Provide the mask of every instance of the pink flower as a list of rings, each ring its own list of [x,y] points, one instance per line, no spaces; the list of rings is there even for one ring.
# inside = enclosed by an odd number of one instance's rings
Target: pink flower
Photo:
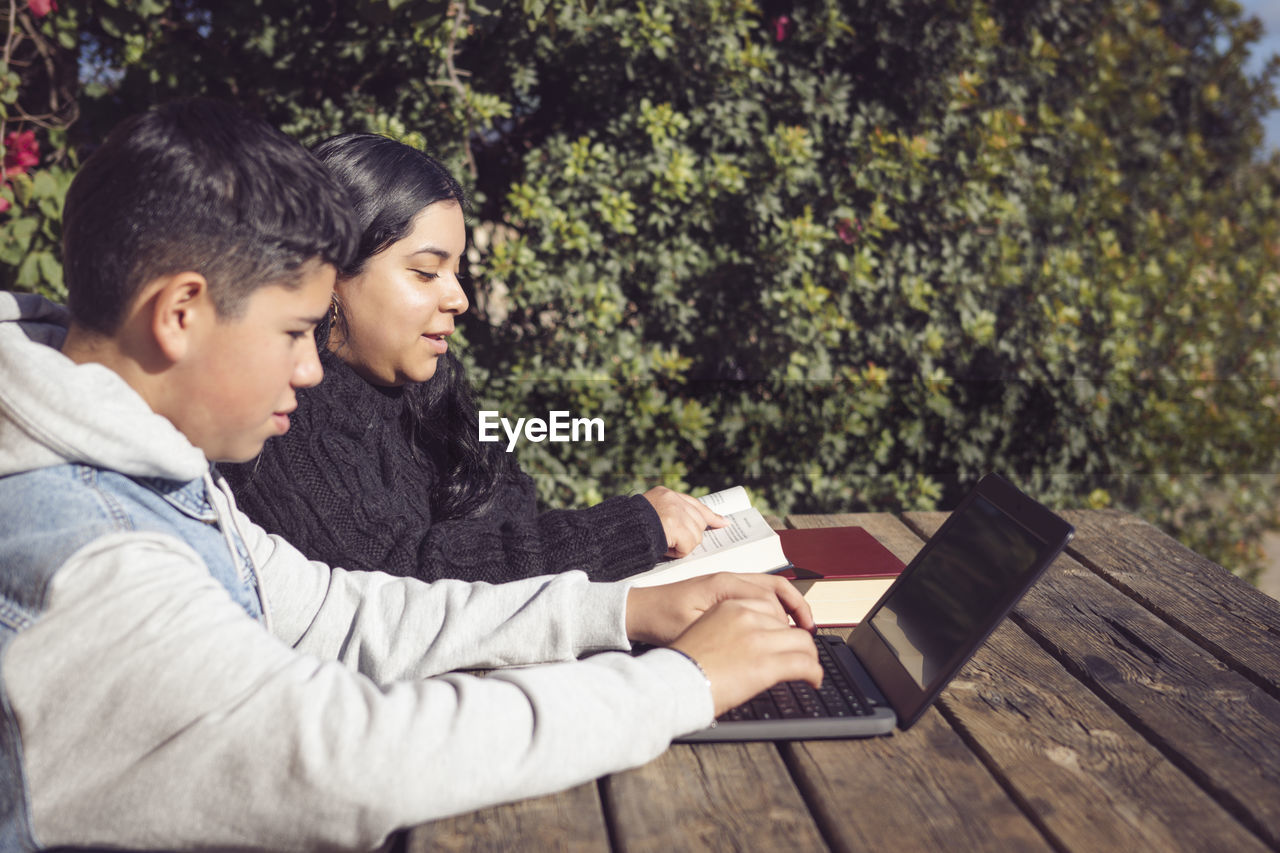
[[[843,218],[837,224],[837,234],[840,239],[847,244],[852,244],[858,237],[859,233],[863,231],[863,226],[860,220],[855,219]]]
[[[775,36],[776,41],[781,41],[785,39],[790,32],[792,27],[792,22],[788,15],[781,15],[773,21]]]
[[[37,18],[43,17],[58,8],[56,0],[29,0],[29,11]]]
[[[3,165],[6,172],[20,174],[25,173],[27,169],[38,164],[39,160],[39,147],[33,130],[18,132],[12,132],[5,136]]]

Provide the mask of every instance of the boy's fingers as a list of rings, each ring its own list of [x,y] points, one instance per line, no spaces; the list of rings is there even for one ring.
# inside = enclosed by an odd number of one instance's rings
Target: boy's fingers
[[[798,627],[812,634],[816,627],[813,619],[810,606],[797,587],[787,579],[770,575],[764,575],[771,583],[772,588],[783,607],[795,622]]]
[[[814,652],[798,651],[790,653],[786,664],[787,668],[792,674],[785,680],[804,680],[817,689],[821,688],[824,675],[823,669]],[[810,637],[809,642],[813,642]]]
[[[822,675],[815,646],[811,637],[801,629],[779,624],[774,616],[763,612],[764,603],[755,599],[735,599],[717,604],[671,645],[698,660],[710,680],[717,713],[721,713],[781,681],[803,679],[816,687],[821,685]]]
[[[762,628],[789,628],[790,624],[786,618],[786,614],[779,605],[777,600],[771,597],[752,597],[748,598],[737,598],[731,599],[737,606],[756,615],[754,623]]]
[[[759,574],[736,574],[731,576],[730,584],[749,584],[753,595],[772,602],[775,608],[780,608],[784,616],[789,615],[799,628],[811,633],[815,628],[810,606],[798,589],[787,579],[775,575]]]
[[[789,680],[804,680],[816,688],[820,688],[823,678],[823,672],[812,637],[801,629],[789,627],[782,630],[770,631],[768,637],[771,647],[766,653],[766,657],[771,660],[775,667],[773,678],[774,682]],[[766,685],[764,689],[773,685]]]

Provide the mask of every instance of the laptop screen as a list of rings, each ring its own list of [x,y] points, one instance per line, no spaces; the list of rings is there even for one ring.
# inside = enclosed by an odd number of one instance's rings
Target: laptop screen
[[[1024,576],[1038,570],[1038,555],[1044,544],[981,496],[964,508],[962,516],[883,603],[870,621],[920,688],[927,689],[936,679],[948,676],[955,657],[970,650],[990,628],[991,614],[1002,609],[1009,595],[1024,588]]]
[[[861,625],[853,630],[847,643],[897,713],[900,727],[909,728],[978,648],[1072,537],[1071,525],[997,475],[991,473],[972,490],[906,568]]]

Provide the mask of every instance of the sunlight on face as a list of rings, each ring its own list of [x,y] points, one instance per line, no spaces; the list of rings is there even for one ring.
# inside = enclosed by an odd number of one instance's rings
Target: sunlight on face
[[[451,199],[429,205],[415,216],[409,234],[369,259],[362,273],[337,285],[336,293],[346,321],[345,329],[335,328],[328,346],[366,380],[377,385],[394,386],[429,380],[435,373],[438,359],[446,352],[455,317],[467,310],[468,302],[458,280],[459,264],[467,241],[462,208]]]
[[[212,461],[245,461],[257,455],[268,438],[285,433],[289,427],[288,415],[296,406],[295,389],[317,384],[322,376],[313,335],[315,324],[326,315],[336,273],[333,267],[314,260],[302,268],[299,286],[267,285],[252,293],[243,315],[209,324],[201,335],[197,356],[183,368],[184,403],[167,415]]]

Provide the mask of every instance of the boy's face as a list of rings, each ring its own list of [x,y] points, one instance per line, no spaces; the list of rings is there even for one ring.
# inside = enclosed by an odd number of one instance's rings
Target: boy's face
[[[267,284],[253,293],[240,317],[220,319],[204,326],[196,337],[190,360],[183,367],[181,399],[164,414],[212,461],[245,461],[257,455],[268,438],[286,433],[289,427],[288,413],[296,407],[295,389],[316,385],[322,377],[312,330],[328,311],[335,277],[334,267],[313,260],[303,267],[298,288]]]

